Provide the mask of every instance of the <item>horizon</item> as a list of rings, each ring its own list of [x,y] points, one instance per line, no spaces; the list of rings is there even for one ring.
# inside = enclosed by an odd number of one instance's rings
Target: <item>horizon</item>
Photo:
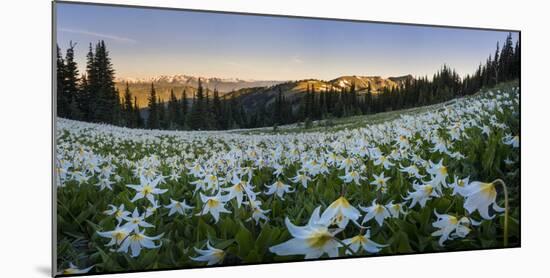
[[[456,70],[461,77],[474,73],[478,66],[494,53],[497,42],[501,45],[510,32],[515,43],[518,39],[518,32],[404,25],[396,24],[233,14],[177,10],[165,10],[116,6],[97,6],[74,3],[57,3],[57,43],[64,53],[70,41],[75,42],[75,58],[81,75],[85,72],[85,59],[89,43],[105,40],[117,79],[146,79],[162,76],[184,75],[205,78],[233,79],[263,81],[282,81],[312,79],[329,80],[343,76],[380,76],[384,78],[409,75],[416,77],[431,76],[445,64]]]

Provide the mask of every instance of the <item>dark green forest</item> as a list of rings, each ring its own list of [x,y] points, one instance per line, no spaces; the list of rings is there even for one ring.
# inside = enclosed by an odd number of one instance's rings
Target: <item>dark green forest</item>
[[[501,48],[498,42],[495,51],[474,73],[461,77],[449,65],[444,65],[430,78],[426,76],[406,80],[399,86],[390,88],[386,87],[375,93],[369,87],[366,91],[358,92],[353,84],[348,89],[332,88],[325,91],[316,92],[311,86],[297,99],[288,99],[281,83],[268,89],[277,91],[276,97],[270,101],[266,100],[253,106],[248,106],[240,100],[242,94],[254,89],[262,90],[266,88],[256,88],[244,89],[221,96],[216,89],[212,92],[204,88],[199,80],[197,91],[188,96],[185,90],[176,93],[172,90],[168,100],[159,99],[155,91],[155,84],[151,84],[147,107],[139,107],[128,83],[122,95],[115,87],[115,70],[104,41],[99,41],[95,45],[90,44],[87,55],[85,73],[81,74],[75,61],[74,44],[70,41],[64,57],[58,45],[56,61],[57,97],[57,113],[59,117],[97,123],[104,123],[133,128],[165,129],[174,130],[217,130],[274,126],[299,122],[310,123],[314,120],[327,119],[377,113],[439,103],[455,98],[473,94],[483,87],[490,88],[501,82],[520,78],[520,41],[514,43],[510,33]]]

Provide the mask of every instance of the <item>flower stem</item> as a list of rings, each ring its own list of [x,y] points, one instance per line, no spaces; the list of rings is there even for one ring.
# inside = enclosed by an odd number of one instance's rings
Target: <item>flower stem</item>
[[[334,240],[341,244],[342,246],[354,256],[359,255],[354,251],[352,250],[350,246],[346,244],[341,240],[335,237],[334,236]]]
[[[503,246],[506,247],[508,246],[508,237],[509,217],[509,205],[508,192],[507,187],[505,183],[502,179],[497,179],[492,182],[493,184],[498,183],[502,186],[504,194],[505,210],[504,221],[503,242]]]

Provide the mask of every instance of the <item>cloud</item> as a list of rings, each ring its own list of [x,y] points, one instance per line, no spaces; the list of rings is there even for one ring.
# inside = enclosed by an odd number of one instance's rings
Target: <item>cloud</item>
[[[129,43],[136,43],[137,41],[130,38],[115,35],[109,34],[100,33],[84,30],[75,29],[67,28],[60,28],[60,31],[63,32],[78,34],[87,35],[101,38],[106,39],[108,39],[120,42]]]
[[[299,56],[295,56],[291,58],[291,61],[296,64],[303,64],[304,62]]]

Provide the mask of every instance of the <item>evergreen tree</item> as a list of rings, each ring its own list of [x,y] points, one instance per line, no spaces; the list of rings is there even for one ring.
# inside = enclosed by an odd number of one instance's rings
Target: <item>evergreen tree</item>
[[[65,86],[65,64],[63,59],[61,53],[59,46],[57,46],[56,67],[56,89],[57,111],[57,115],[60,117],[66,117],[68,114],[69,99],[64,88]]]
[[[130,91],[128,82],[126,82],[126,86],[124,96],[124,102],[123,113],[125,122],[125,126],[130,127],[136,127],[137,123],[136,122],[134,107],[132,103],[132,95]]]
[[[66,110],[66,117],[73,119],[80,119],[81,117],[79,109],[77,102],[77,96],[79,92],[79,76],[78,67],[74,59],[74,47],[77,45],[70,41],[69,46],[66,52],[65,60],[64,73],[63,95],[66,99],[68,106],[65,110]]]
[[[198,83],[198,87],[192,105],[190,114],[189,125],[192,130],[205,129],[204,118],[205,108],[204,97],[204,93],[200,77]]]
[[[181,111],[180,110],[179,103],[174,93],[173,89],[171,89],[170,96],[168,104],[168,111],[167,120],[168,124],[167,124],[170,129],[176,129],[179,127],[178,124],[178,120],[179,120],[181,116],[180,115]]]
[[[150,94],[148,98],[148,104],[149,114],[147,120],[147,128],[152,129],[156,129],[160,128],[159,109],[159,105],[157,102],[157,97],[153,82],[152,84],[151,82],[151,87]]]
[[[137,98],[138,97],[134,97],[134,114],[136,127],[140,128],[143,127],[144,127],[144,122],[142,117],[141,116],[140,109],[138,105]]]

